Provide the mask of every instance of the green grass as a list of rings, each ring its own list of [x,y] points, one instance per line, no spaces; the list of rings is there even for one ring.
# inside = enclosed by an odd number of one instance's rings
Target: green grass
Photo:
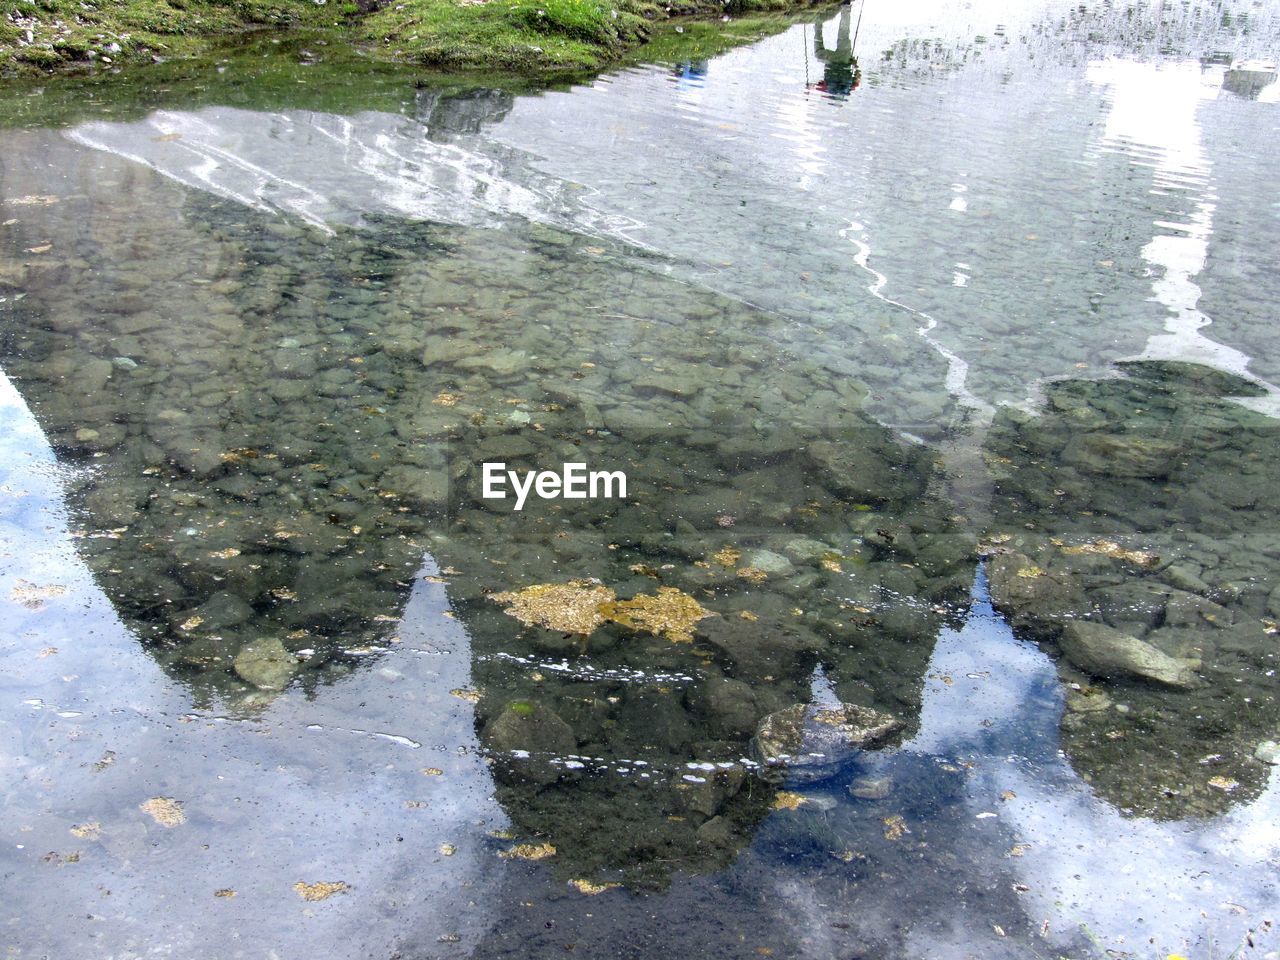
[[[192,57],[208,51],[210,40],[255,29],[308,27],[332,29],[345,26],[345,18],[333,6],[302,0],[117,0],[1,0],[0,7],[0,71],[17,72],[26,67],[50,69],[55,67],[105,65],[142,60]]]
[[[663,41],[673,48],[714,50],[747,42],[769,28],[756,21],[744,29],[736,17],[747,12],[793,10],[813,5],[811,0],[588,0],[393,0],[375,9],[346,0],[0,0],[0,74],[11,75],[57,71],[94,71],[154,60],[183,60],[210,56],[231,39],[256,31],[269,31],[274,36],[301,31],[330,37],[334,44],[354,45],[371,58],[453,70],[507,71],[529,75],[598,70],[640,47],[654,31],[655,24],[675,18],[713,18],[717,23],[690,25],[687,37],[663,32]]]
[[[364,41],[381,45],[392,58],[430,65],[458,68],[557,69],[595,69],[647,36],[647,22],[626,3],[612,4],[595,0],[490,0],[460,4],[454,0],[407,0],[372,14],[359,25]]]

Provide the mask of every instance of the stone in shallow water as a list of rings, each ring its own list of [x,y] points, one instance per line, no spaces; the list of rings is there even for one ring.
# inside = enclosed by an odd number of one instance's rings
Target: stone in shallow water
[[[425,469],[406,466],[396,466],[387,471],[381,479],[381,485],[388,492],[397,494],[419,509],[431,508],[444,503],[448,500],[450,486],[448,477],[442,469]]]
[[[234,670],[242,679],[264,690],[284,690],[297,667],[297,661],[285,648],[277,637],[247,643],[237,655],[234,662]]]
[[[174,626],[193,623],[200,628],[201,632],[209,632],[234,627],[248,620],[253,614],[252,608],[240,597],[230,592],[222,591],[211,596],[208,601],[194,609],[175,614],[171,619]]]
[[[575,752],[577,743],[573,730],[555,711],[540,702],[521,700],[512,702],[485,728],[483,739],[495,753],[499,754],[500,767],[532,782],[546,784],[558,779],[563,769],[552,762]]]
[[[1072,579],[1063,575],[1043,570],[1028,556],[1017,553],[997,555],[990,560],[989,577],[991,597],[996,607],[1009,618],[1012,626],[1033,636],[1044,636],[1052,633],[1057,625],[1088,606],[1083,595]]]
[[[715,648],[730,661],[734,679],[761,679],[765,677],[791,675],[813,658],[823,645],[821,639],[800,625],[770,618],[747,620],[736,617],[717,617],[704,619],[697,626],[698,638]]]
[[[500,376],[507,376],[526,369],[529,364],[529,357],[524,351],[504,349],[498,349],[485,353],[466,357],[458,361],[457,366],[463,369],[474,370],[484,370]]]
[[[895,717],[872,708],[843,703],[832,708],[811,704],[797,704],[767,716],[761,721],[751,745],[754,758],[766,766],[784,769],[789,776],[804,781],[816,781],[835,775],[841,766],[854,758],[858,751],[881,745],[902,726]]]
[[[1087,433],[1071,438],[1062,454],[1063,461],[1085,473],[1117,477],[1159,478],[1167,476],[1174,466],[1176,457],[1182,452],[1182,448],[1174,443],[1151,437],[1102,433]]]
[[[1195,675],[1187,663],[1169,656],[1150,644],[1102,624],[1086,622],[1068,624],[1063,632],[1060,644],[1065,659],[1080,670],[1095,676],[1145,679],[1179,689],[1188,689],[1196,685]]]
[[[785,556],[766,549],[761,549],[752,552],[747,559],[747,566],[761,571],[770,577],[783,578],[789,576],[795,572],[794,566]]]
[[[857,778],[848,785],[848,793],[856,799],[873,800],[881,800],[887,798],[891,793],[893,784],[891,778],[884,776],[867,776]]]

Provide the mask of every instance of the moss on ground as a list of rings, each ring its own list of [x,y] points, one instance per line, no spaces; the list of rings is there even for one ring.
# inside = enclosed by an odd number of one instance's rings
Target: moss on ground
[[[370,0],[17,0],[0,1],[0,73],[9,76],[54,71],[115,69],[121,65],[158,60],[183,60],[210,56],[232,39],[254,31],[270,31],[272,36],[302,32],[324,43],[355,46],[368,58],[456,70],[498,70],[540,75],[598,70],[642,46],[658,23],[676,18],[731,19],[723,26],[699,25],[695,36],[702,47],[713,48],[719,35],[735,46],[747,37],[735,26],[737,17],[745,13],[792,10],[815,5],[809,0],[616,0],[404,0],[381,3]]]

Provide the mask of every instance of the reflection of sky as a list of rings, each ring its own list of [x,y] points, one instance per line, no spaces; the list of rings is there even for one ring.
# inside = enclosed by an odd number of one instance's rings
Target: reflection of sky
[[[492,853],[483,849],[483,830],[501,823],[490,780],[477,759],[470,709],[446,694],[467,682],[469,649],[462,627],[443,618],[443,588],[418,581],[398,632],[403,644],[310,702],[291,691],[251,718],[180,718],[190,708],[182,693],[141,653],[67,545],[51,454],[11,390],[4,409],[7,462],[44,465],[10,470],[4,486],[6,562],[0,597],[20,578],[69,587],[41,611],[7,608],[0,743],[8,824],[0,866],[8,877],[56,877],[57,884],[10,886],[9,910],[49,921],[39,935],[57,949],[82,915],[100,916],[103,941],[167,940],[190,954],[232,925],[367,956],[394,927],[426,941],[458,932],[469,943],[487,925]],[[355,221],[370,211],[489,225],[511,215],[622,236],[726,265],[717,279],[733,292],[767,288],[798,301],[800,285],[830,284],[845,309],[864,311],[865,272],[891,243],[849,215],[880,190],[892,211],[914,196],[926,167],[958,159],[981,175],[947,174],[945,188],[922,200],[962,223],[968,237],[1018,170],[984,166],[957,137],[970,124],[1001,131],[987,115],[957,114],[947,157],[910,153],[930,144],[897,102],[860,96],[841,108],[802,97],[802,30],[712,62],[706,82],[681,86],[666,75],[638,69],[571,93],[523,100],[490,136],[428,142],[414,122],[388,115],[260,114],[226,108],[159,114],[140,124],[88,124],[74,133],[78,141],[138,159],[185,184],[322,223]],[[919,733],[901,753],[881,758],[910,792],[912,764],[949,756],[976,764],[954,832],[960,874],[990,866],[1027,885],[1023,909],[1058,938],[1085,922],[1112,946],[1144,953],[1148,931],[1173,951],[1179,937],[1243,930],[1277,894],[1268,861],[1277,857],[1278,788],[1208,824],[1126,819],[1091,794],[1057,752],[1059,705],[1053,665],[978,603],[963,630],[942,632],[930,664]],[[1198,67],[1108,62],[1092,66],[1086,79],[1108,94],[1099,145],[1148,166],[1152,188],[1189,196],[1186,220],[1157,222],[1142,254],[1157,274],[1153,295],[1174,312],[1147,349],[1206,349],[1194,283],[1212,230],[1213,196],[1196,116],[1207,89]],[[1010,4],[897,4],[878,10],[859,45],[875,51],[905,35],[952,36],[1030,20],[1037,8]],[[913,390],[945,391],[979,405],[965,381],[976,345],[946,347],[937,338],[924,345],[946,362],[910,381],[911,358],[887,373]],[[947,250],[945,284],[977,297],[999,280],[998,261]],[[808,891],[802,869],[773,878],[795,905],[819,932],[830,890]],[[916,945],[959,954],[981,933],[956,903],[930,903],[954,940]],[[166,833],[137,812],[137,803],[154,794],[186,798],[190,824]],[[673,87],[681,122],[707,135],[671,138],[660,156],[619,162],[669,130]],[[299,880],[343,879],[351,892],[309,908],[290,889]],[[940,84],[921,96],[942,117],[971,102],[961,86]],[[935,334],[933,318],[902,308],[894,335]],[[70,837],[69,826],[96,818],[104,825],[100,846]],[[1047,362],[1058,372],[1080,359],[1045,336]],[[37,862],[45,852],[79,850],[82,861],[59,868]],[[904,145],[888,162],[873,152],[896,138]],[[655,198],[648,188],[671,181],[683,188]],[[1059,102],[1026,96],[1029,114]],[[118,760],[99,774],[92,765],[109,750]],[[430,806],[406,811],[402,798],[416,794]],[[220,886],[239,890],[232,902],[211,899]],[[1014,842],[1031,844],[1019,859],[1005,855]],[[444,769],[441,779],[420,776],[427,765]],[[1214,362],[1238,362],[1224,347]]]
[[[449,606],[442,586],[418,578],[399,627],[400,645],[312,701],[295,691],[237,714],[193,713],[184,687],[167,677],[129,634],[71,547],[54,456],[20,397],[6,379],[0,385],[0,615],[9,641],[0,649],[0,771],[5,821],[0,831],[0,875],[6,879],[0,915],[7,939],[58,957],[84,956],[91,937],[108,956],[132,941],[184,957],[299,956],[320,943],[327,958],[385,956],[398,940],[460,936],[460,948],[481,936],[493,918],[485,908],[497,862],[485,832],[506,825],[475,738],[471,707],[447,691],[469,685],[470,647],[462,625],[441,615]],[[155,795],[181,799],[188,823],[169,830],[154,824],[137,806]],[[351,889],[323,904],[306,904],[293,890],[294,882],[345,881]],[[21,581],[50,591],[41,610],[27,609],[9,598]],[[101,839],[75,837],[72,826],[100,822]],[[234,898],[214,898],[218,889],[234,889]],[[439,767],[443,776],[423,776],[425,767]],[[457,847],[452,857],[439,852],[445,842]],[[421,798],[422,808],[407,808],[406,798]],[[79,861],[57,865],[59,859],[75,852]]]
[[[1113,59],[1089,64],[1089,81],[1107,89],[1108,111],[1098,148],[1128,156],[1132,164],[1153,169],[1153,193],[1186,196],[1189,204],[1179,219],[1152,223],[1156,232],[1141,254],[1154,267],[1153,296],[1169,310],[1164,333],[1151,335],[1140,359],[1177,360],[1203,363],[1242,375],[1267,389],[1270,396],[1244,401],[1254,408],[1280,416],[1280,389],[1250,374],[1247,354],[1211,339],[1204,330],[1213,320],[1196,308],[1202,293],[1194,278],[1204,269],[1212,235],[1216,196],[1212,179],[1212,166],[1206,154],[1197,115],[1203,102],[1217,97],[1224,81],[1224,68],[1204,69],[1198,61],[1155,63]]]
[[[1196,944],[1202,951],[1205,939],[1258,924],[1280,897],[1274,866],[1280,851],[1280,775],[1275,773],[1261,797],[1209,822],[1160,822],[1123,816],[1112,805],[1095,797],[1058,750],[1058,723],[1063,708],[1054,663],[1034,645],[1017,639],[1002,618],[992,612],[980,573],[973,607],[961,630],[943,629],[933,652],[926,681],[920,730],[903,750],[960,759],[976,764],[968,789],[968,810],[977,830],[988,824],[995,844],[1030,844],[1020,855],[1001,861],[1013,879],[1028,887],[1023,896],[1029,920],[1048,923],[1054,937],[1074,934],[1083,923],[1109,948],[1145,951],[1151,936],[1160,956]],[[1006,790],[1016,796],[1002,802]]]

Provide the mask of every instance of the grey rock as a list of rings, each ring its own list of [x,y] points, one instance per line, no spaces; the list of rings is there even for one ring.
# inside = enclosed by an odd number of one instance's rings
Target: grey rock
[[[795,562],[806,563],[816,562],[827,556],[838,553],[833,547],[821,541],[814,539],[801,537],[792,539],[783,544],[781,548],[782,553]]]
[[[234,660],[234,671],[244,680],[263,690],[280,691],[286,687],[298,666],[296,658],[286,650],[279,639],[275,637],[246,643]]]
[[[731,821],[722,816],[715,816],[708,820],[699,827],[696,832],[698,843],[713,846],[728,846],[733,838],[733,829]]]
[[[1063,622],[1087,607],[1084,596],[1069,578],[1056,576],[1040,569],[1032,559],[1022,554],[1015,553],[993,557],[988,568],[990,591],[994,605],[1009,618],[1013,627],[1038,636],[1052,635]]]
[[[272,356],[272,364],[277,373],[282,376],[297,379],[308,379],[315,376],[318,368],[315,356],[311,352],[299,349],[283,348],[276,350]]]
[[[423,365],[429,366],[435,363],[452,363],[480,353],[482,349],[479,345],[472,341],[464,339],[440,336],[429,336],[425,341],[422,356]]]
[[[822,640],[798,625],[768,618],[750,621],[734,617],[710,617],[698,622],[696,631],[699,638],[720,651],[732,663],[732,673],[735,678],[747,680],[790,675],[822,647]]]
[[[223,591],[215,594],[198,607],[174,615],[171,619],[175,625],[190,621],[193,618],[199,618],[198,632],[205,633],[221,630],[237,626],[247,621],[253,614],[252,608],[242,598],[232,593]]]
[[[447,502],[450,488],[449,479],[446,473],[440,469],[425,469],[406,466],[398,466],[390,469],[381,477],[380,486],[388,492],[394,493],[419,508],[430,508]]]
[[[1172,585],[1180,590],[1186,591],[1197,594],[1207,594],[1211,588],[1201,578],[1202,569],[1198,565],[1184,564],[1172,564],[1164,572],[1164,578]]]
[[[482,461],[500,461],[517,459],[532,456],[536,451],[535,446],[526,438],[517,434],[506,434],[488,438],[481,443],[477,449],[476,454],[477,458]]]
[[[463,369],[487,371],[500,376],[508,376],[526,369],[529,365],[529,356],[523,351],[504,349],[498,349],[460,359],[455,365]]]
[[[868,800],[881,800],[887,798],[892,790],[892,779],[886,776],[867,776],[854,779],[848,786],[848,792],[853,798]]]
[[[897,718],[872,708],[845,703],[835,707],[823,707],[811,704],[797,704],[767,716],[761,721],[751,745],[753,758],[768,768],[780,769],[796,779],[812,782],[832,776],[860,751],[882,745],[902,727]]]
[[[572,728],[551,708],[539,702],[523,700],[512,702],[485,727],[483,739],[499,756],[499,769],[520,778],[542,784],[551,783],[560,777],[563,768],[552,762],[575,752],[577,741]]]
[[[1069,663],[1086,673],[1094,676],[1145,679],[1177,689],[1188,689],[1198,685],[1189,663],[1169,656],[1150,644],[1130,635],[1098,623],[1077,621],[1064,628],[1060,642],[1063,654]]]
[[[746,565],[761,571],[771,577],[782,578],[792,575],[795,571],[793,564],[784,556],[769,550],[761,549],[750,552],[746,559]]]
[[[1062,452],[1062,461],[1085,473],[1120,477],[1159,478],[1168,476],[1182,448],[1178,444],[1150,437],[1101,433],[1088,433],[1072,437]]]
[[[1273,765],[1280,765],[1280,744],[1275,741],[1264,741],[1259,743],[1254,752],[1254,757],[1261,762]]]

